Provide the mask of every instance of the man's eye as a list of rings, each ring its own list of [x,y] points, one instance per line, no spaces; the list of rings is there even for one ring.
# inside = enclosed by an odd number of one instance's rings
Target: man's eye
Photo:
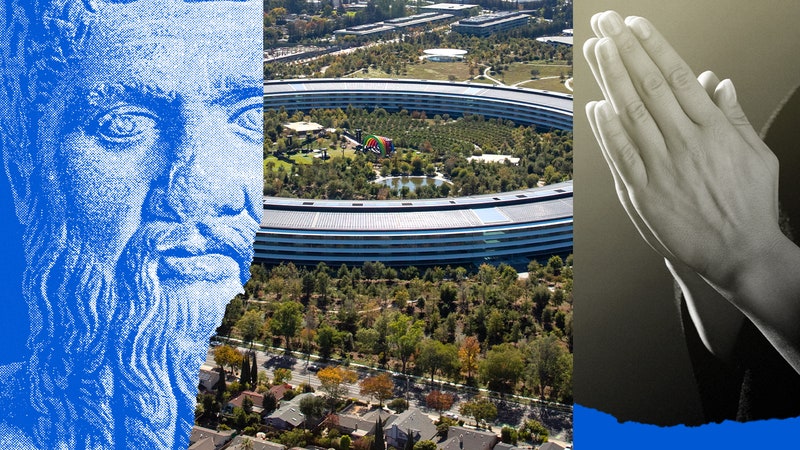
[[[250,105],[239,110],[232,116],[230,122],[249,132],[263,134],[263,103],[259,103]]]
[[[135,107],[124,106],[112,109],[100,117],[96,123],[95,135],[105,141],[113,143],[126,143],[133,142],[156,130],[157,124],[153,114],[147,110]]]

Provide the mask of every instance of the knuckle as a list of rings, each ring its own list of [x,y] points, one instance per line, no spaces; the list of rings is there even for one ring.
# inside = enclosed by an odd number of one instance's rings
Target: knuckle
[[[641,86],[644,92],[648,95],[652,97],[657,97],[663,94],[665,81],[660,73],[650,72],[642,79]]]
[[[735,126],[748,126],[749,122],[744,112],[741,108],[737,107],[731,110],[730,110],[725,114],[728,119],[729,123]]]
[[[670,85],[676,88],[682,88],[690,86],[696,80],[692,73],[691,73],[683,67],[679,67],[674,69],[669,72],[668,78]]]
[[[625,114],[632,122],[637,123],[641,123],[645,121],[648,116],[648,112],[644,104],[640,100],[635,100],[624,107]]]

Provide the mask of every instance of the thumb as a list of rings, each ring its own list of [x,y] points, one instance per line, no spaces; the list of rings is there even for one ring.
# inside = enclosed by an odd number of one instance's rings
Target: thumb
[[[736,91],[734,86],[730,79],[725,79],[718,84],[713,94],[713,100],[723,113],[731,124],[735,127],[745,141],[756,149],[762,149],[769,150],[753,128],[738,102]]]

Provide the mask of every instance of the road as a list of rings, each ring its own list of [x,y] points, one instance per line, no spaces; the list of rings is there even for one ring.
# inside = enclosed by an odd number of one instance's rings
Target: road
[[[493,425],[498,426],[508,425],[518,428],[526,419],[536,419],[545,425],[554,436],[568,441],[572,441],[572,408],[566,405],[549,404],[525,397],[492,393],[484,389],[477,389],[457,384],[437,381],[432,385],[429,378],[407,376],[387,370],[372,368],[358,364],[350,364],[348,368],[357,372],[359,381],[382,372],[386,372],[392,375],[395,386],[395,398],[405,397],[411,406],[415,406],[433,418],[438,418],[438,412],[425,407],[425,397],[431,390],[435,389],[452,394],[456,401],[448,412],[460,417],[458,411],[461,404],[470,400],[478,395],[490,396],[497,406],[498,416]],[[291,370],[292,376],[290,383],[295,386],[301,383],[308,383],[317,391],[321,384],[314,372],[309,370],[305,356],[298,353],[288,354],[282,349],[273,349],[269,351],[256,351],[256,360],[260,370],[265,370],[270,379],[274,378],[274,370],[278,368],[286,368]],[[374,402],[374,399],[360,395],[358,382],[344,385],[348,388],[347,397],[354,398],[366,403]],[[206,365],[215,366],[212,347],[207,356]],[[328,364],[317,361],[317,357],[312,355],[312,363],[322,368]],[[463,417],[467,424],[471,423],[471,418]],[[247,348],[240,348],[244,353]],[[330,366],[337,363],[330,361]]]

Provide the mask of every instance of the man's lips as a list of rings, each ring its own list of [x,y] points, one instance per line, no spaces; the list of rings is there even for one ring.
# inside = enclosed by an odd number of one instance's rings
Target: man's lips
[[[232,258],[226,255],[214,253],[195,255],[191,254],[175,255],[176,254],[162,256],[161,261],[158,267],[158,274],[161,279],[178,278],[184,281],[208,281],[213,282],[233,278],[238,280],[240,269],[238,263]]]

